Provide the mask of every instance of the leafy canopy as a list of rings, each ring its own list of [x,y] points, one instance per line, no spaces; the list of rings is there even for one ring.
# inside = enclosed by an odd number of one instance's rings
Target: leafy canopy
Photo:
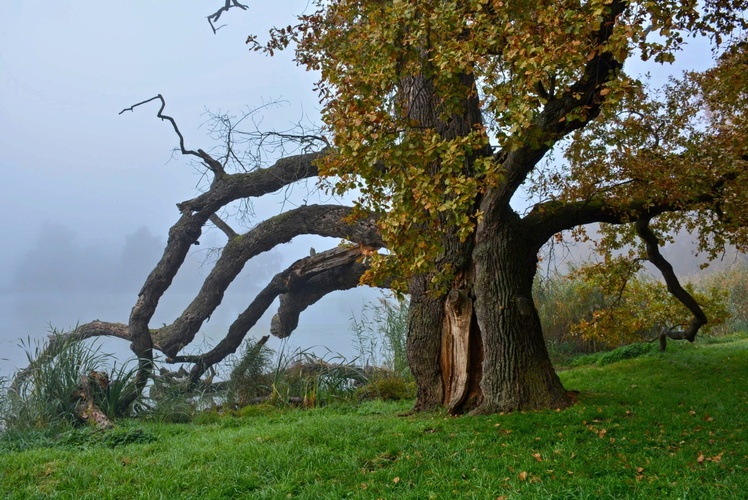
[[[516,175],[504,167],[506,155],[521,148],[530,148],[542,155],[567,134],[582,128],[570,143],[567,166],[535,175],[535,192],[559,201],[573,201],[606,196],[624,211],[635,197],[642,204],[669,203],[668,209],[697,211],[684,225],[736,230],[727,217],[718,223],[699,213],[699,201],[714,203],[704,195],[722,175],[738,175],[725,164],[740,158],[744,135],[745,71],[729,69],[744,53],[740,45],[724,56],[721,68],[704,74],[691,74],[657,94],[621,71],[624,61],[633,56],[665,63],[673,61],[689,35],[705,36],[718,45],[737,28],[745,28],[743,12],[748,2],[737,0],[634,1],[616,0],[444,0],[317,0],[315,12],[300,17],[299,25],[273,30],[270,41],[262,46],[251,36],[255,49],[271,53],[294,43],[298,62],[322,74],[318,86],[324,121],[334,139],[334,151],[320,165],[322,175],[333,179],[336,192],[358,191],[357,207],[382,214],[379,223],[392,258],[379,260],[380,271],[393,263],[407,275],[430,270],[443,248],[443,232],[452,231],[463,241],[470,236],[482,215],[477,200],[491,188],[501,187],[513,194],[535,165]],[[722,70],[741,80],[742,89],[727,104],[720,96],[724,86]],[[745,193],[738,193],[728,202],[731,213],[745,203]],[[431,119],[423,118],[423,106],[432,106]],[[470,126],[456,131],[453,125],[461,120]],[[688,163],[695,166],[682,173],[678,170]],[[471,107],[476,105],[479,115],[470,117]],[[670,192],[668,200],[652,194]],[[602,111],[601,119],[588,123]]]

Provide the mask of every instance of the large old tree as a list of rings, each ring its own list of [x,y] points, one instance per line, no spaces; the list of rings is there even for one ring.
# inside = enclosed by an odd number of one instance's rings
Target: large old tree
[[[564,407],[569,400],[549,360],[531,290],[541,247],[552,238],[591,223],[605,223],[598,246],[608,252],[633,244],[662,271],[668,287],[694,316],[692,323],[666,335],[692,340],[707,317],[680,285],[658,249],[663,231],[686,229],[699,232],[702,250],[717,254],[726,243],[745,245],[748,202],[746,114],[748,56],[742,39],[744,0],[707,0],[702,2],[601,0],[505,1],[337,0],[317,3],[317,11],[300,17],[298,25],[273,30],[267,41],[247,40],[255,50],[270,52],[292,46],[299,63],[320,72],[319,91],[325,135],[299,137],[309,148],[265,168],[230,171],[236,150],[228,140],[223,156],[187,149],[179,135],[182,153],[196,157],[213,177],[208,191],[178,205],[181,216],[172,228],[163,256],[142,287],[127,325],[96,322],[78,327],[75,336],[113,335],[128,339],[140,362],[138,391],[151,373],[154,348],[171,362],[192,363],[192,380],[236,350],[249,330],[278,296],[282,300],[271,330],[284,337],[295,329],[301,311],[327,293],[364,283],[385,284],[411,295],[407,354],[418,385],[417,410],[446,405],[452,412],[485,412]],[[224,339],[207,353],[187,356],[181,354],[221,301],[226,289],[248,260],[303,233],[336,237],[347,243],[301,260],[272,279],[231,325]],[[355,194],[354,207],[305,205],[261,223],[241,235],[217,215],[228,204],[273,192],[287,185],[312,176],[339,193]],[[159,301],[207,223],[223,229],[228,241],[195,299],[173,323],[155,329],[149,325]],[[690,35],[714,46],[715,68],[702,73],[687,73],[657,92],[624,71],[628,58],[668,62],[690,54],[683,40]],[[530,208],[520,211],[516,199],[531,196]]]

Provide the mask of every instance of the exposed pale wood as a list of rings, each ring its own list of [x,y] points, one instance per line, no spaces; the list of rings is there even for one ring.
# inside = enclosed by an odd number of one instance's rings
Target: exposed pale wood
[[[444,373],[445,379],[445,407],[451,411],[461,404],[467,394],[469,386],[470,361],[470,335],[471,321],[473,312],[472,301],[464,290],[452,290],[448,296],[445,305],[445,315],[444,330],[442,338],[442,356],[450,361]]]

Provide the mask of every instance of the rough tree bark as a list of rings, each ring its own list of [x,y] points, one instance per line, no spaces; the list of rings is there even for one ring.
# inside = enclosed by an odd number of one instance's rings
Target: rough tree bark
[[[457,234],[458,229],[443,216],[440,221],[443,231],[441,244],[443,252],[436,267],[436,273],[448,268],[454,270],[455,276],[451,289],[441,293],[435,292],[430,285],[435,274],[415,276],[409,282],[410,304],[407,349],[408,359],[418,387],[416,411],[444,406],[453,411],[461,409],[466,400],[473,404],[481,398],[477,384],[481,377],[480,350],[474,347],[479,338],[473,319],[472,272],[470,259],[473,243],[470,239],[461,241]],[[445,140],[463,137],[482,126],[482,118],[473,75],[464,74],[459,77],[465,98],[461,104],[461,113],[455,113],[444,120],[440,97],[435,92],[431,81],[422,74],[402,79],[401,96],[408,119],[416,121],[420,127],[434,130]],[[466,160],[462,170],[472,176],[475,157],[490,155],[492,150],[487,146],[473,157]],[[432,165],[434,172],[439,171],[439,165]],[[424,68],[429,63],[424,59]],[[433,186],[438,190],[444,186]]]

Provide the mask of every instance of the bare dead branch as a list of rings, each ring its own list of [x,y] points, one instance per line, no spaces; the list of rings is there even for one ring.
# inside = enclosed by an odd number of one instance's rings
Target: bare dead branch
[[[161,94],[149,99],[142,101],[120,111],[120,115],[127,111],[134,112],[134,108],[146,104],[155,100],[159,100],[161,105],[157,113],[158,118],[168,121],[179,138],[179,145],[181,154],[195,156],[201,159],[209,169],[218,175],[225,173],[221,164],[200,148],[197,151],[185,149],[185,145],[184,138],[176,122],[173,117],[163,114],[165,107],[165,100]]]
[[[207,17],[209,23],[214,34],[216,34],[218,30],[226,25],[216,26],[214,25],[220,18],[223,13],[228,11],[232,8],[239,8],[246,11],[248,7],[240,3],[236,0],[226,0],[224,6],[219,9],[214,13],[208,16]]]
[[[161,104],[156,116],[162,120],[166,120],[170,122],[175,132],[179,138],[180,152],[184,155],[192,155],[201,158],[203,157],[196,151],[186,149],[184,143],[184,138],[172,116],[162,114],[165,108],[165,100],[161,94],[158,95],[149,99],[142,101],[120,111],[119,114],[120,115],[127,111],[134,112],[134,108],[148,103],[155,100],[159,100]]]
[[[274,137],[283,140],[287,140],[302,143],[312,143],[317,142],[322,144],[326,147],[330,147],[331,145],[327,137],[323,135],[307,134],[296,134],[281,132],[267,132],[262,135],[268,137]],[[242,135],[247,134],[244,132],[236,132],[237,134]]]

